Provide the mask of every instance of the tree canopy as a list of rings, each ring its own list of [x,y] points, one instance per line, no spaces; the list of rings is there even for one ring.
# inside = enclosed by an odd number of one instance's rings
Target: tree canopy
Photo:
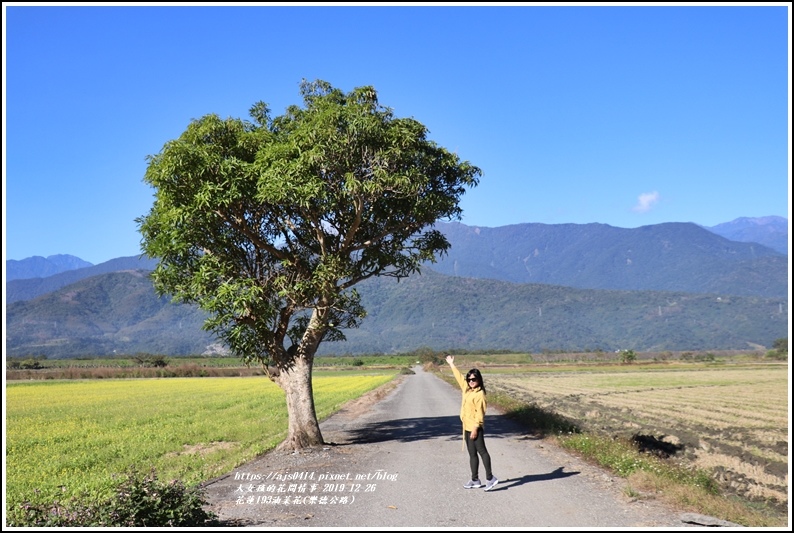
[[[290,390],[308,374],[311,409],[311,367],[316,349],[323,340],[342,340],[344,328],[356,327],[366,315],[353,285],[372,276],[404,277],[420,270],[422,262],[431,261],[450,247],[447,239],[432,226],[438,219],[460,220],[459,200],[467,188],[477,185],[481,170],[428,139],[427,128],[412,118],[396,118],[392,110],[380,105],[374,87],[360,87],[346,93],[321,80],[301,82],[302,106],[290,106],[282,116],[272,117],[268,105],[260,101],[250,108],[251,121],[208,115],[191,122],[179,138],[166,143],[160,153],[149,157],[144,180],[155,189],[155,201],[148,215],[136,219],[142,235],[142,252],[160,260],[152,275],[158,293],[172,295],[178,301],[195,303],[210,313],[205,328],[219,335],[234,353],[250,363],[262,363],[272,379],[286,390],[290,409]]]

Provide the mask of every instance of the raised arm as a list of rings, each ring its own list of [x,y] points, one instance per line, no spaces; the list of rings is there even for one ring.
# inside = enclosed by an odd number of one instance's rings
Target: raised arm
[[[463,392],[465,392],[467,388],[467,385],[462,375],[459,371],[454,364],[454,356],[450,355],[446,355],[446,361],[449,365],[452,371],[454,376],[460,387]]]

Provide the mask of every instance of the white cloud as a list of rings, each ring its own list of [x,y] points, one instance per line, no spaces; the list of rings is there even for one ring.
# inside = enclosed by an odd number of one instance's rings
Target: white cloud
[[[660,197],[658,192],[655,191],[650,193],[643,193],[639,195],[637,204],[631,209],[636,212],[643,213],[650,211],[653,205],[659,201]]]

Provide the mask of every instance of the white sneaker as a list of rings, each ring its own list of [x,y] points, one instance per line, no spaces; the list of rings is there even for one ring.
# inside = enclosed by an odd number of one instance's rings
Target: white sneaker
[[[469,480],[463,487],[467,489],[478,488],[482,487],[482,485],[478,478],[477,480]]]
[[[499,482],[499,481],[495,476],[488,480],[487,479],[486,484],[484,490],[485,491],[489,491],[493,489]]]

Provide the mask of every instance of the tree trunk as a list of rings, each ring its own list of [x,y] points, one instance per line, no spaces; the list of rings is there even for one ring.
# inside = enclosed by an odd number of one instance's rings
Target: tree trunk
[[[324,443],[317,419],[313,396],[312,379],[312,357],[297,356],[294,360],[294,365],[286,371],[282,371],[276,379],[277,384],[285,391],[288,416],[288,435],[285,441],[279,445],[278,449],[295,450],[321,445]]]

